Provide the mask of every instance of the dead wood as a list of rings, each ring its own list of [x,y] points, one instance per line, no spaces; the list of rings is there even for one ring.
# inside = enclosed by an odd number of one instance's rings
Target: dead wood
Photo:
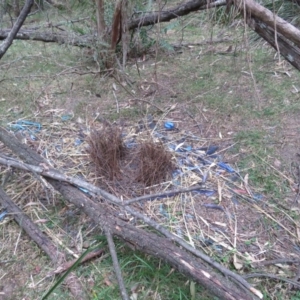
[[[45,234],[39,229],[37,225],[32,222],[29,218],[8,196],[0,186],[0,202],[5,209],[13,216],[15,220],[25,231],[32,240],[47,254],[56,267],[58,267],[66,261],[65,255],[61,252],[59,250]],[[66,283],[71,293],[75,298],[79,300],[83,300],[87,299],[87,295],[86,295],[82,286],[75,272],[71,272],[66,279]]]
[[[102,0],[95,0],[96,4],[96,8],[97,26],[97,30],[98,38],[100,38],[100,39],[104,36],[106,27],[104,16],[104,1]]]
[[[233,3],[237,10],[243,13],[246,18],[247,24],[271,45],[275,50],[280,52],[294,67],[300,70],[300,57],[298,48],[300,45],[300,30],[256,2],[252,0],[234,0]],[[113,24],[112,48],[115,49],[116,45],[119,41],[121,27],[127,30],[132,30],[143,26],[147,26],[155,24],[159,22],[167,22],[171,20],[190,13],[201,10],[219,6],[226,5],[226,1],[221,0],[212,2],[205,0],[192,0],[164,11],[155,12],[145,15],[141,15],[132,19],[125,24],[123,15],[121,19],[121,10],[118,10],[120,17],[113,19],[117,21]],[[51,32],[38,32],[29,29],[23,30],[19,30],[23,22],[17,25],[15,30],[0,30],[0,40],[7,39],[6,43],[0,47],[0,59],[4,54],[3,50],[9,47],[13,39],[34,40],[46,42],[54,42],[62,44],[68,44],[76,46],[90,47],[94,39],[92,36],[79,37],[75,35],[66,34],[64,35]],[[126,59],[127,50],[124,39],[123,46],[123,66]],[[120,8],[123,1],[119,1]],[[294,47],[293,43],[298,46]],[[277,38],[274,37],[277,33]]]
[[[268,26],[257,18],[248,18],[247,23],[251,29],[252,29],[257,33],[264,39],[280,54],[292,65],[297,69],[300,70],[300,51],[299,47],[296,47],[281,34],[274,30],[272,27]]]
[[[294,43],[300,48],[300,30],[288,22],[283,19],[279,17],[274,13],[267,9],[263,6],[253,0],[234,0],[234,5],[239,11],[244,12],[244,16],[247,18],[255,18],[255,20],[260,21],[263,26],[263,23],[273,29],[274,31],[279,33],[287,39]]]
[[[159,22],[168,22],[172,20],[173,19],[180,17],[199,10],[206,9],[206,4],[211,3],[216,2],[214,1],[209,2],[205,0],[192,0],[185,3],[181,4],[174,8],[169,9],[165,11],[156,12],[148,14],[145,16],[143,15],[130,21],[128,25],[128,26],[130,30],[144,26],[147,26],[155,24]]]
[[[220,265],[219,267],[226,276],[218,273],[211,266],[215,267],[219,265],[208,257],[201,262],[200,256],[206,256],[193,248],[184,241],[169,232],[160,225],[152,221],[148,218],[138,213],[129,207],[125,207],[126,211],[138,217],[164,234],[169,238],[162,237],[154,233],[138,228],[127,222],[119,218],[120,211],[113,209],[110,205],[105,202],[95,202],[90,199],[83,193],[72,185],[49,178],[46,178],[50,184],[68,200],[84,211],[87,215],[103,229],[109,230],[113,236],[117,236],[133,248],[162,259],[209,290],[221,299],[257,299],[249,290],[261,298],[262,295],[238,275]],[[4,130],[0,128],[0,140],[16,154],[27,162],[35,165],[48,164],[43,158],[25,145],[22,144]],[[203,263],[210,261],[210,265]],[[107,195],[116,197],[106,192]],[[178,247],[177,243],[184,247]]]
[[[70,34],[66,34],[51,32],[37,32],[36,30],[28,29],[21,29],[16,35],[13,39],[20,40],[27,40],[40,41],[46,43],[51,43],[66,44],[74,46],[85,47],[90,47],[94,40],[93,36],[78,36]],[[7,38],[10,32],[10,29],[4,29],[0,31],[0,40],[3,40]]]
[[[105,228],[105,233],[108,243],[110,252],[112,259],[116,277],[118,282],[121,295],[123,300],[129,300],[129,297],[126,290],[122,274],[120,266],[118,260],[116,251],[115,246],[112,235],[109,230],[110,229]]]
[[[0,46],[0,59],[1,59],[11,45],[17,34],[24,22],[26,18],[29,13],[32,6],[34,2],[33,0],[27,0],[20,14],[12,28],[8,33],[6,37],[5,36],[5,40]]]

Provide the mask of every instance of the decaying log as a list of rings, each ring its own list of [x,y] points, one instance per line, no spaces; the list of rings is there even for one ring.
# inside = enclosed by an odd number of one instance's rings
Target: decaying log
[[[121,239],[133,248],[162,259],[176,268],[181,272],[209,290],[221,299],[257,299],[257,297],[249,292],[250,290],[261,298],[262,295],[255,289],[246,287],[247,284],[239,282],[239,275],[235,274],[237,278],[225,276],[215,271],[210,265],[205,263],[194,254],[199,250],[194,249],[194,252],[188,251],[183,248],[178,246],[177,243],[186,246],[184,241],[179,242],[180,239],[169,233],[169,238],[162,237],[154,233],[143,230],[134,226],[128,222],[119,218],[120,211],[115,210],[106,201],[96,202],[90,199],[78,189],[70,184],[58,181],[50,178],[46,178],[48,182],[68,200],[85,212],[88,216],[104,230],[108,230],[113,235]],[[47,162],[42,157],[7,133],[4,129],[0,128],[0,140],[18,156],[28,163],[35,165],[46,164]],[[228,269],[229,276],[232,272]],[[132,213],[137,214],[133,209]],[[155,229],[160,229],[156,225]],[[124,208],[129,211],[128,207]]]
[[[32,240],[47,254],[56,267],[60,266],[66,261],[66,257],[38,227],[37,225],[32,222],[26,214],[16,205],[14,203],[8,196],[0,186],[0,202],[4,208],[8,211],[8,213],[12,214],[15,220],[25,231]],[[75,298],[79,300],[84,300],[88,298],[78,278],[75,273],[76,272],[71,272],[66,279],[66,283],[70,291]]]

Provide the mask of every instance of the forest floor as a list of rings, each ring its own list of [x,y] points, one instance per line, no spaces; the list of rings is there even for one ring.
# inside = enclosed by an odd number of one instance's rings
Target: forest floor
[[[87,138],[93,128],[100,130],[105,121],[122,129],[126,144],[147,139],[162,142],[172,154],[180,172],[185,173],[185,177],[180,177],[180,186],[190,186],[207,178],[206,190],[215,191],[214,195],[190,195],[183,199],[178,196],[163,200],[149,201],[139,208],[144,212],[230,268],[241,274],[255,273],[274,274],[276,279],[261,275],[249,280],[265,294],[265,299],[300,299],[300,293],[279,278],[297,278],[300,265],[282,262],[265,266],[263,262],[278,259],[298,259],[300,250],[299,246],[300,125],[299,72],[278,56],[267,44],[260,41],[252,42],[253,36],[240,25],[228,27],[202,26],[203,22],[195,15],[180,22],[165,24],[159,35],[152,32],[151,38],[156,39],[156,44],[138,53],[130,53],[125,70],[116,69],[112,74],[101,72],[101,61],[95,62],[95,55],[81,48],[29,41],[16,41],[0,62],[0,93],[0,123],[66,173],[74,176],[78,175],[93,183],[97,182],[87,151]],[[32,175],[16,171],[4,188],[16,203],[55,241],[61,243],[61,247],[79,253],[101,235],[92,223],[79,211],[55,193],[50,203],[46,197],[43,186]],[[0,299],[38,299],[55,281],[46,275],[52,270],[51,263],[9,216],[0,221],[0,266]],[[132,299],[191,299],[191,282],[169,266],[141,253],[133,253],[120,242],[118,246],[118,255]],[[79,266],[76,272],[92,299],[119,299],[117,286],[109,256]],[[195,149],[217,147],[214,165],[205,166],[197,173],[185,164],[179,165],[178,155],[184,155],[186,160],[190,159],[192,167],[198,167],[190,155]],[[154,187],[139,187],[138,191],[125,187],[117,188],[104,180],[104,187],[118,196],[130,197],[167,189],[176,184],[174,179]],[[71,299],[64,287],[60,287],[49,299]],[[196,285],[196,299],[214,299],[200,287]],[[235,170],[238,180],[229,172],[216,168],[219,161]],[[167,122],[172,122],[176,129],[168,131],[164,127]],[[5,166],[0,166],[2,178],[7,170]],[[156,128],[145,125],[150,118]],[[171,149],[184,149],[178,154]]]

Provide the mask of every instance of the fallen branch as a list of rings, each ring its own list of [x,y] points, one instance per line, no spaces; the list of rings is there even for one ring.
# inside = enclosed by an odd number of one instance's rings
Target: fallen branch
[[[0,59],[1,59],[13,42],[17,34],[24,22],[26,18],[29,13],[32,6],[34,2],[33,0],[27,0],[24,5],[17,20],[14,24],[11,30],[10,29],[7,35],[6,34],[5,40],[0,46]]]
[[[167,238],[162,237],[154,233],[136,227],[129,223],[119,218],[120,211],[114,209],[105,202],[96,203],[90,199],[83,193],[72,185],[46,177],[48,182],[69,201],[85,212],[91,219],[103,229],[110,230],[111,234],[120,238],[132,248],[139,250],[159,258],[170,264],[186,275],[206,288],[221,299],[238,299],[245,300],[258,298],[249,292],[250,291],[261,298],[262,294],[251,286],[240,276],[223,267],[209,258],[199,251],[193,248],[184,241],[172,234],[160,225],[141,214],[126,206],[125,210],[140,218],[150,225],[162,232]],[[7,133],[4,129],[0,128],[0,140],[15,153],[27,162],[35,165],[46,164],[45,160],[31,149],[26,146]],[[222,267],[227,276],[224,276],[214,271],[210,265],[202,262],[196,257],[201,257],[201,255],[207,259],[202,261],[211,261],[213,267]],[[181,245],[179,248],[173,241]],[[183,246],[189,250],[183,250]],[[232,281],[228,278],[234,278]]]
[[[8,197],[0,186],[0,202],[5,209],[13,216],[15,220],[20,226],[37,245],[49,256],[51,260],[56,266],[60,266],[66,259],[65,255],[61,252],[59,250],[45,234],[30,220],[28,216],[23,213],[21,209]],[[66,279],[66,283],[72,294],[75,298],[79,300],[83,300],[87,299],[87,295],[86,295],[82,286],[78,278],[74,272],[71,272],[69,276]]]
[[[248,18],[247,23],[251,29],[252,29],[271,45],[277,52],[281,55],[292,65],[297,69],[300,70],[300,49],[284,38],[284,37],[271,27],[266,25],[265,23],[260,20],[256,18]]]
[[[106,228],[105,230],[105,234],[108,242],[110,252],[112,259],[115,272],[119,286],[121,295],[123,300],[129,300],[129,297],[126,291],[125,285],[123,279],[121,269],[118,260],[116,252],[115,246],[112,235],[111,235],[110,231]]]
[[[169,197],[174,196],[181,193],[186,193],[197,190],[201,189],[201,188],[200,184],[199,186],[194,186],[190,188],[183,189],[177,190],[166,191],[162,193],[152,194],[150,195],[146,195],[138,197],[124,201],[123,204],[124,205],[126,206],[131,204],[134,203],[146,200],[152,200],[165,198]]]

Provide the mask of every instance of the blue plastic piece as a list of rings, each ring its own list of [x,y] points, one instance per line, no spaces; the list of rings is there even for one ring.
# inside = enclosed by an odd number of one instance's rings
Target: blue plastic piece
[[[9,125],[9,126],[12,130],[19,131],[28,131],[32,133],[33,132],[38,132],[40,131],[42,127],[40,123],[28,121],[26,120],[20,120],[13,124]],[[34,127],[36,129],[32,130],[30,129],[30,127]]]
[[[234,169],[229,166],[229,165],[222,162],[219,162],[218,165],[219,167],[225,170],[230,173],[234,173],[235,171]]]
[[[19,120],[18,122],[17,120],[17,124],[21,126],[31,126],[36,127],[38,131],[40,131],[42,126],[41,125],[40,123],[34,122],[23,120]]]
[[[82,140],[78,138],[76,138],[74,144],[76,146],[78,146],[83,143],[83,140]]]
[[[91,194],[90,193],[87,189],[81,187],[77,187],[80,188],[78,189],[87,194]]]
[[[175,126],[173,122],[165,122],[164,124],[164,128],[167,130],[174,130]]]
[[[256,193],[254,194],[253,195],[253,199],[257,201],[261,201],[263,199],[263,195]]]
[[[62,121],[67,121],[72,119],[74,117],[71,115],[62,115],[61,118]]]
[[[0,215],[0,221],[1,221],[5,218],[8,213],[7,210],[4,210]]]
[[[211,155],[216,152],[219,148],[218,146],[209,146],[206,152],[206,155]]]

